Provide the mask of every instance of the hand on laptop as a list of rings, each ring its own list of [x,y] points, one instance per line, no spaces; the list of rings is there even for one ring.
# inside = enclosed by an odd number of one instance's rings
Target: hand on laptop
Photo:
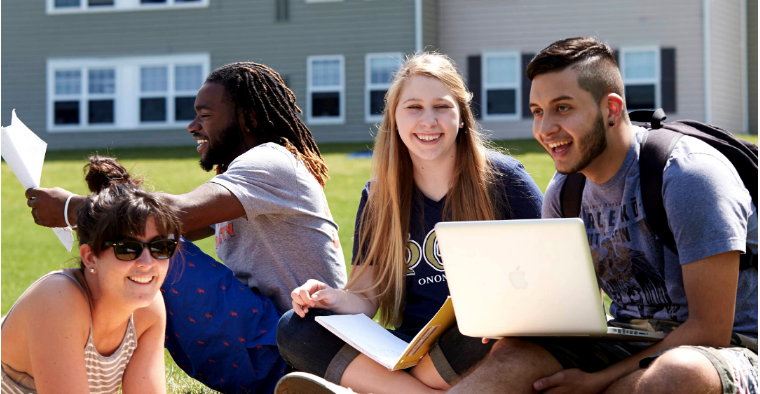
[[[310,279],[304,284],[291,292],[292,304],[295,313],[303,318],[308,311],[310,307],[325,309],[330,309],[338,303],[340,297],[343,292],[339,290],[334,289],[327,285],[317,280]]]

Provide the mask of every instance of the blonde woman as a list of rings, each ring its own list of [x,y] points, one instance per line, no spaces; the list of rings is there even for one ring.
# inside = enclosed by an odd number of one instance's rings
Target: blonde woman
[[[372,178],[364,188],[356,220],[352,274],[346,289],[334,289],[313,279],[291,292],[293,309],[283,316],[278,326],[277,341],[282,355],[292,366],[358,392],[389,393],[420,393],[445,391],[487,355],[490,347],[479,339],[462,336],[456,327],[447,332],[417,366],[407,371],[389,371],[321,327],[313,318],[318,315],[363,313],[372,318],[378,312],[382,324],[396,327],[390,332],[408,341],[432,318],[449,294],[433,228],[438,221],[485,220],[540,217],[542,194],[517,160],[486,148],[470,108],[471,96],[450,59],[440,54],[425,53],[408,59],[401,67],[387,93],[384,118],[379,128],[373,157]],[[281,388],[289,383],[287,376],[280,384]]]

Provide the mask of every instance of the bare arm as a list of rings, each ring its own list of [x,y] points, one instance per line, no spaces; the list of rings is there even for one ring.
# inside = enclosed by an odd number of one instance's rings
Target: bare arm
[[[200,229],[184,233],[184,238],[192,242],[210,237],[210,236],[214,236],[215,232],[213,228],[209,226],[210,227],[205,227]]]
[[[227,189],[220,185],[213,183],[205,183],[190,192],[180,195],[161,193],[160,195],[181,218],[184,233],[191,233],[196,230],[218,223],[239,218],[245,215],[245,211],[239,200]],[[73,193],[60,188],[31,188],[26,190],[26,197],[28,201],[28,206],[32,208],[32,215],[36,224],[49,227],[62,227],[66,226],[63,214],[66,198]],[[77,210],[81,207],[87,196],[76,195],[71,198],[67,212],[71,224],[75,223]]]
[[[378,309],[377,291],[375,289],[361,293],[344,290],[333,289],[325,284],[315,280],[311,280],[296,289],[291,293],[293,310],[300,316],[304,317],[310,307],[328,309],[340,314],[354,314],[363,313],[373,319]],[[368,267],[353,288],[357,290],[369,288],[374,278],[374,271],[372,267]],[[359,269],[355,266],[351,273],[351,279],[358,274]]]
[[[739,269],[739,251],[723,253],[682,265],[684,285],[689,307],[689,317],[685,322],[673,331],[663,340],[639,353],[594,374],[600,391],[622,377],[639,369],[639,362],[642,358],[650,356],[663,349],[685,345],[697,345],[717,347],[725,347],[729,345],[733,327],[736,295]],[[537,381],[544,383],[543,390],[565,379],[567,370]]]
[[[40,283],[27,300],[28,309],[18,317],[26,319],[25,323],[30,364],[38,393],[89,393],[89,387],[87,374],[85,366],[84,349],[89,332],[89,309],[87,301],[77,286],[68,279],[57,275]]]
[[[139,322],[149,326],[139,335],[138,345],[127,366],[122,379],[122,390],[123,394],[140,393],[151,393],[162,394],[166,392],[164,353],[164,338],[166,323],[165,309],[162,296],[159,291],[150,306],[135,311],[134,316],[136,327]]]

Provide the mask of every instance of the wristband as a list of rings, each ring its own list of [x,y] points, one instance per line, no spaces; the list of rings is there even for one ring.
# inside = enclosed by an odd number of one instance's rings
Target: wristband
[[[76,229],[77,225],[72,226],[69,221],[67,213],[68,208],[71,198],[76,194],[70,194],[67,198],[64,208],[64,218],[67,225],[69,227],[73,229]]]

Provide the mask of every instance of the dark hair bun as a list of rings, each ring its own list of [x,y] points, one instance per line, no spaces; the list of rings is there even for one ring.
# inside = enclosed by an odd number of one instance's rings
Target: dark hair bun
[[[84,169],[85,175],[85,179],[91,192],[98,193],[105,189],[118,184],[137,186],[142,185],[142,180],[132,178],[126,169],[114,158],[96,155],[89,157],[89,163],[85,165]]]

